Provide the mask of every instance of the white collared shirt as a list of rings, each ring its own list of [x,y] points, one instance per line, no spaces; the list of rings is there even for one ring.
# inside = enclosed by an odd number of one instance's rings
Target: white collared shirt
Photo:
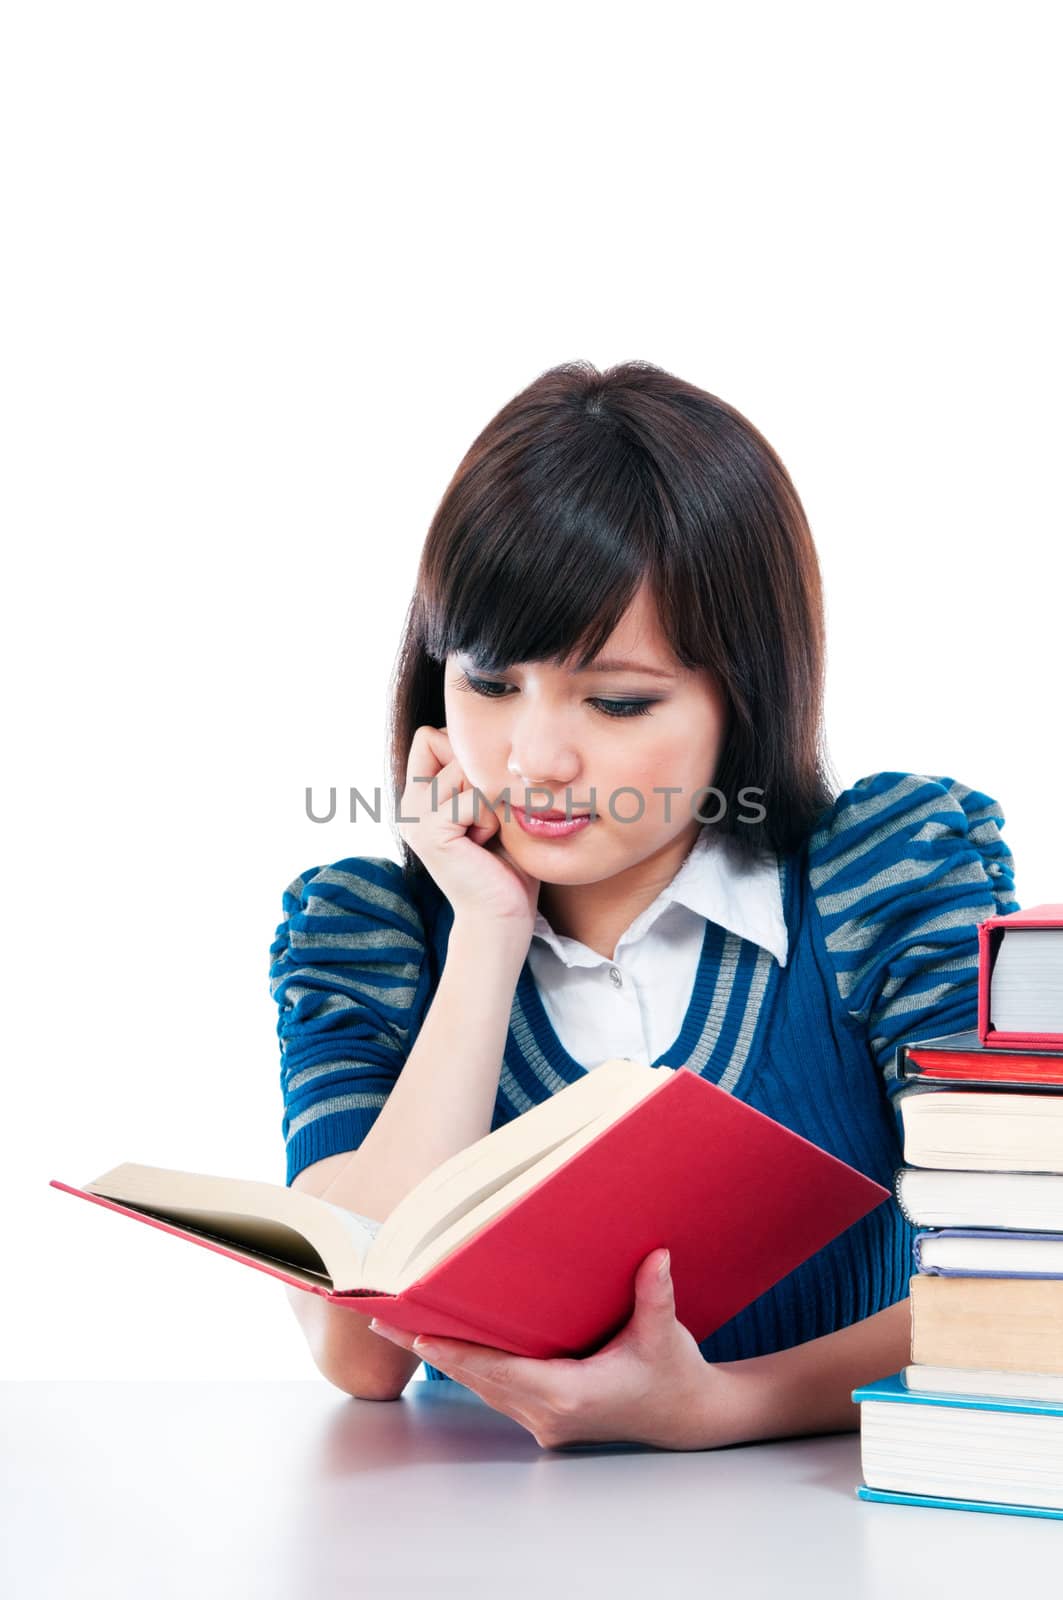
[[[628,1056],[648,1066],[676,1042],[690,1002],[707,920],[768,950],[783,968],[788,960],[788,937],[775,854],[766,854],[754,864],[740,861],[725,837],[707,823],[673,879],[621,934],[611,960],[575,939],[556,934],[541,911],[537,915],[527,957],[547,1015],[565,1050],[587,1070],[614,1056]]]

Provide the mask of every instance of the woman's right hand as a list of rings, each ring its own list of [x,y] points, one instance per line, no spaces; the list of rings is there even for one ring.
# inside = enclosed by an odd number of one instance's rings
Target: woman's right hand
[[[456,922],[501,926],[527,949],[536,916],[540,881],[521,869],[501,844],[500,821],[484,797],[470,784],[454,754],[446,728],[421,725],[412,740],[400,810],[400,834],[431,875],[452,906]],[[473,803],[478,800],[475,821]]]

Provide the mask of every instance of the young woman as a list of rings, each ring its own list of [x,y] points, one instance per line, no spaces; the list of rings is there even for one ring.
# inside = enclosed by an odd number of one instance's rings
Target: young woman
[[[599,371],[584,362],[549,370],[506,405],[475,440],[446,491],[425,543],[394,682],[391,774],[402,860],[357,856],[304,872],[288,886],[270,960],[280,1042],[288,1183],[381,1219],[432,1167],[616,1054],[697,1072],[890,1188],[901,1159],[895,1054],[899,1042],[975,1026],[978,922],[1018,907],[999,805],[953,778],[882,770],[841,791],[828,780],[822,737],[823,613],[817,557],[800,500],[779,457],[750,422],[721,400],[646,362]],[[913,1231],[891,1199],[834,1240],[699,1345],[678,1320],[660,1249],[639,1265],[632,1319],[614,1341],[586,1360],[533,1361],[450,1339],[420,1347],[294,1289],[289,1296],[322,1372],[352,1395],[395,1398],[425,1354],[428,1378],[460,1381],[549,1445],[623,1439],[682,1449],[859,1426],[850,1388],[900,1369],[909,1359],[908,1287]]]

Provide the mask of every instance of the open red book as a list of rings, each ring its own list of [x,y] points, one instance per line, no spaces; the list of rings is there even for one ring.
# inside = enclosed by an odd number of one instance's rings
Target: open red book
[[[536,1358],[589,1355],[621,1329],[634,1310],[634,1277],[641,1260],[658,1246],[670,1249],[677,1317],[699,1342],[885,1199],[892,1191],[686,1068],[650,1067],[615,1057],[433,1169],[380,1224],[311,1194],[279,1185],[126,1163],[81,1188],[52,1179],[52,1186],[194,1242],[363,1314],[416,1332],[470,1340]]]

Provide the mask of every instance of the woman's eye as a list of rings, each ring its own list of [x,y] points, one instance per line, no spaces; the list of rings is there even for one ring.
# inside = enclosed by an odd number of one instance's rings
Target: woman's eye
[[[610,717],[626,717],[647,714],[657,702],[656,700],[611,700],[599,698],[592,698],[591,703],[604,714]],[[488,698],[498,699],[504,697],[507,685],[490,680],[471,677],[467,674],[462,674],[462,683],[474,692]]]
[[[499,696],[492,694],[493,690],[504,690],[506,686],[492,681],[474,678],[466,674],[461,674],[461,682],[475,692],[489,698],[498,698]]]
[[[656,702],[651,700],[639,701],[608,700],[596,699],[591,702],[607,715],[613,717],[624,717],[640,715],[648,713]]]

